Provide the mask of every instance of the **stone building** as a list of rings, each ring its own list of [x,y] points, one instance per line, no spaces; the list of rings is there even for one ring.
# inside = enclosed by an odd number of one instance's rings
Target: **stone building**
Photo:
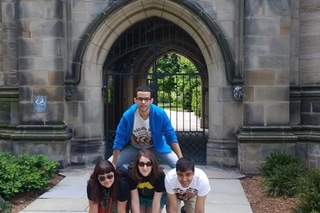
[[[204,126],[206,130],[204,145],[205,164],[227,167],[238,167],[242,173],[256,173],[259,165],[271,151],[279,150],[298,155],[309,168],[320,168],[320,143],[319,139],[320,109],[320,0],[47,0],[1,0],[0,9],[0,150],[7,150],[16,155],[24,153],[33,154],[45,154],[50,158],[58,161],[61,167],[77,164],[90,164],[104,157],[108,151],[106,144],[106,125],[114,111],[123,111],[132,101],[134,87],[147,80],[134,80],[130,77],[121,80],[120,86],[112,88],[122,96],[111,106],[106,106],[104,93],[110,73],[115,73],[121,68],[125,73],[138,70],[144,74],[151,67],[156,47],[156,58],[168,52],[175,52],[184,55],[193,61],[202,73]],[[153,36],[151,47],[148,34]]]

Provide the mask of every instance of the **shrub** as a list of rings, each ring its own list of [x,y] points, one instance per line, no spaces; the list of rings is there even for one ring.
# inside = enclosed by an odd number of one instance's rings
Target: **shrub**
[[[262,163],[259,169],[263,178],[262,183],[263,188],[265,188],[269,195],[274,196],[286,196],[290,197],[295,196],[298,192],[298,186],[300,182],[301,178],[302,178],[306,175],[307,169],[305,168],[297,157],[283,152],[272,152],[267,158],[265,163]]]
[[[3,213],[11,213],[11,208],[8,202],[6,202],[0,195],[0,212]]]
[[[300,159],[295,156],[288,154],[284,152],[272,152],[266,159],[265,163],[263,163],[261,164],[259,169],[261,173],[262,177],[264,177],[264,178],[273,176],[278,169],[277,167],[279,166],[293,164],[301,164],[301,163]]]
[[[320,171],[318,170],[311,170],[301,183],[298,195],[298,203],[293,210],[294,213],[319,213],[320,211]]]
[[[5,198],[9,198],[16,194],[27,191],[35,190],[40,189],[44,190],[48,189],[48,185],[51,177],[55,174],[57,163],[54,161],[49,161],[45,156],[41,155],[34,156],[22,155],[17,157],[13,156],[6,152],[5,153],[1,152],[0,155],[0,196],[3,196]]]
[[[269,195],[277,197],[280,196],[292,197],[296,195],[298,192],[299,184],[301,179],[304,175],[306,171],[307,170],[300,165],[302,164],[294,163],[290,163],[292,164],[284,165],[278,165],[273,171],[273,175],[266,177],[262,180],[262,186],[265,188]]]

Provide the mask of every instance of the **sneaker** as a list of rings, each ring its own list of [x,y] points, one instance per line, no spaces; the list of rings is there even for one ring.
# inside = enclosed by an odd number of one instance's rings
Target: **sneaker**
[[[185,206],[181,207],[180,213],[181,212],[182,213],[186,213]]]

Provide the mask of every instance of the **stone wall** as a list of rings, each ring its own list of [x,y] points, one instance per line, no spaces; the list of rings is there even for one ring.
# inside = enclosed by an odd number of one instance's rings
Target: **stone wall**
[[[4,4],[0,3],[0,86],[3,86],[4,84],[4,79],[3,62],[3,41],[5,34],[3,31],[2,10],[3,5]]]
[[[258,126],[289,125],[289,85],[290,51],[290,28],[291,8],[288,0],[263,1],[247,0],[245,6],[245,41],[244,45],[245,57],[245,80],[244,117],[243,126]]]
[[[271,151],[280,150],[289,150],[294,154],[294,142],[298,139],[290,131],[289,123],[290,123],[289,109],[290,103],[290,87],[291,28],[291,1],[287,0],[245,0],[244,19],[244,76],[245,94],[243,102],[243,127],[237,135],[238,143],[238,163],[241,172],[247,173],[253,173],[258,172],[258,168],[260,164]]]
[[[19,95],[18,84],[16,50],[16,25],[15,2],[17,1],[11,0],[1,1],[0,4],[0,150],[5,150],[12,151],[12,144],[10,138],[10,133],[14,131],[19,122]]]
[[[18,124],[15,130],[11,133],[9,137],[12,142],[12,154],[19,155],[23,153],[30,154],[44,154],[50,158],[58,161],[61,168],[70,165],[70,134],[67,128],[64,124],[64,81],[65,67],[64,54],[63,9],[63,1],[59,0],[37,1],[21,0],[19,1],[14,1],[6,6],[7,17],[11,17],[16,11],[18,15],[12,21],[14,35],[8,31],[7,33],[8,42],[14,51],[15,60],[14,65],[19,74],[18,85],[19,83],[19,111]],[[37,110],[41,103],[43,107],[42,110]],[[8,79],[8,81],[9,86],[13,84]]]
[[[300,3],[300,12],[299,33],[300,37],[299,46],[299,64],[300,82],[301,86],[308,85],[320,84],[320,38],[319,40],[320,32],[320,27],[319,23],[320,17],[320,0],[301,0]]]
[[[257,141],[254,143],[239,143],[239,159],[245,161],[240,161],[239,164],[239,169],[242,173],[251,174],[256,174],[260,173],[259,169],[261,165],[270,154],[271,153],[275,151],[284,152],[289,153],[287,154],[295,155],[296,144],[294,143],[273,143],[271,138],[267,143],[260,143]]]
[[[17,27],[16,23],[15,4],[16,0],[9,0],[0,2],[1,12],[1,16],[0,29],[1,27],[0,36],[0,87],[17,87],[18,85],[17,69],[16,46],[16,31]]]
[[[208,116],[208,124],[207,163],[222,166],[239,167],[242,172],[256,172],[259,165],[271,151],[278,150],[298,154],[310,168],[320,168],[319,136],[320,108],[320,41],[320,0],[201,0],[187,1],[182,3],[196,2],[213,19],[221,31],[216,33],[225,37],[232,50],[237,74],[244,77],[245,96],[243,102],[238,102],[233,99],[232,84],[227,80],[220,47],[217,40],[207,28],[197,25],[197,16],[183,7],[181,1],[175,0],[165,2],[170,9],[142,11],[142,1],[131,1],[132,5],[138,5],[139,9],[126,9],[114,13],[104,21],[102,27],[92,26],[99,15],[112,4],[122,2],[113,0],[48,0],[44,1],[32,0],[5,0],[0,3],[0,149],[8,149],[17,154],[26,152],[32,154],[44,153],[60,162],[61,167],[67,166],[71,163],[77,164],[92,163],[104,157],[104,105],[101,92],[103,81],[102,67],[113,38],[130,26],[130,21],[138,19],[142,16],[154,15],[160,13],[165,14],[165,18],[174,20],[180,17],[172,15],[179,9],[188,16],[183,23],[187,32],[192,36],[196,34],[193,30],[203,30],[203,34],[209,34],[198,39],[207,61],[208,77],[208,104],[206,108]],[[47,96],[47,112],[37,112],[34,109],[35,96]],[[140,11],[140,16],[135,14],[124,23],[118,23],[114,17],[133,10]],[[73,99],[65,101],[65,85],[72,85]],[[81,65],[81,76],[74,76],[73,69]],[[75,63],[75,58],[80,54],[84,55],[83,63]],[[159,6],[159,1],[143,1],[148,7],[152,4]],[[83,44],[87,35],[92,37],[89,43]],[[87,31],[91,27],[96,27],[96,31]]]
[[[103,106],[101,89],[103,84],[102,72],[95,72],[95,65],[92,65],[91,72],[82,72],[80,77],[81,81],[77,82],[73,92],[73,100],[67,100],[64,105],[65,111],[65,121],[73,135],[71,142],[71,163],[76,164],[91,164],[104,157],[105,150],[104,141],[104,133]],[[67,38],[66,37],[67,53],[67,67],[66,74],[68,79],[67,82],[75,82],[76,77],[73,74],[75,57],[84,46],[79,46],[82,40],[85,36],[85,32],[95,19],[112,1],[105,0],[101,1],[87,0],[89,1],[68,1],[65,3],[66,11],[66,23],[65,30]]]
[[[247,87],[245,102],[244,126],[238,137],[239,143],[239,165],[241,172],[258,172],[259,165],[270,151],[284,151],[299,156],[308,168],[320,168],[319,140],[319,122],[320,118],[319,103],[319,59],[320,55],[319,36],[320,1],[311,1],[307,0],[299,1],[247,1],[249,7],[263,15],[269,7],[274,12],[261,19],[273,19],[277,13],[280,19],[280,25],[275,24],[265,32],[258,31],[258,25],[252,28],[261,35],[256,44],[250,42],[251,36],[246,34],[245,50],[254,54],[246,58],[245,84],[260,84]],[[266,66],[273,67],[274,74],[270,74],[270,69],[251,75],[257,71],[252,71],[257,65],[261,67]],[[284,105],[283,109],[275,108],[270,111],[273,115],[266,113],[267,105],[273,105],[277,102]],[[271,62],[261,64],[261,57],[275,57]],[[284,102],[290,95],[290,107]],[[289,126],[287,126],[287,112],[290,112]],[[280,29],[280,34],[277,36],[271,34]],[[290,80],[290,94],[287,90],[287,84]],[[268,127],[270,117],[274,127]],[[264,20],[259,25],[263,26],[268,21]],[[291,75],[285,73],[288,66]],[[275,91],[267,95],[269,88]],[[257,126],[250,128],[245,126],[253,124]],[[266,100],[265,104],[261,105],[262,99]],[[248,17],[251,21],[256,17]],[[249,111],[247,105],[254,110]],[[289,64],[287,61],[289,49]],[[283,10],[276,6],[281,6]],[[282,87],[283,91],[278,89]]]
[[[315,168],[320,169],[320,147],[319,143],[320,139],[320,129],[318,128],[320,123],[320,89],[319,85],[320,81],[320,27],[319,23],[320,19],[320,0],[304,0],[300,2],[299,33],[299,68],[301,91],[301,117],[302,133],[300,141],[305,145],[301,147],[307,147],[306,151],[308,158],[307,164],[309,168]]]

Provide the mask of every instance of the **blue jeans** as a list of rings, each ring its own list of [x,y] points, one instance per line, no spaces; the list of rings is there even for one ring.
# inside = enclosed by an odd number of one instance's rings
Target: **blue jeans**
[[[117,166],[117,170],[123,171],[127,171],[127,166],[126,168],[125,164],[128,164],[133,161],[136,157],[138,153],[139,149],[136,148],[129,144],[128,145],[124,147],[122,151],[120,153],[118,158],[116,168]],[[176,163],[178,159],[177,155],[172,151],[169,153],[162,153],[156,152],[156,151],[153,147],[148,149],[148,150],[152,151],[155,156],[157,160],[167,164],[172,168],[175,168]],[[108,160],[112,162],[113,156],[111,156]]]

